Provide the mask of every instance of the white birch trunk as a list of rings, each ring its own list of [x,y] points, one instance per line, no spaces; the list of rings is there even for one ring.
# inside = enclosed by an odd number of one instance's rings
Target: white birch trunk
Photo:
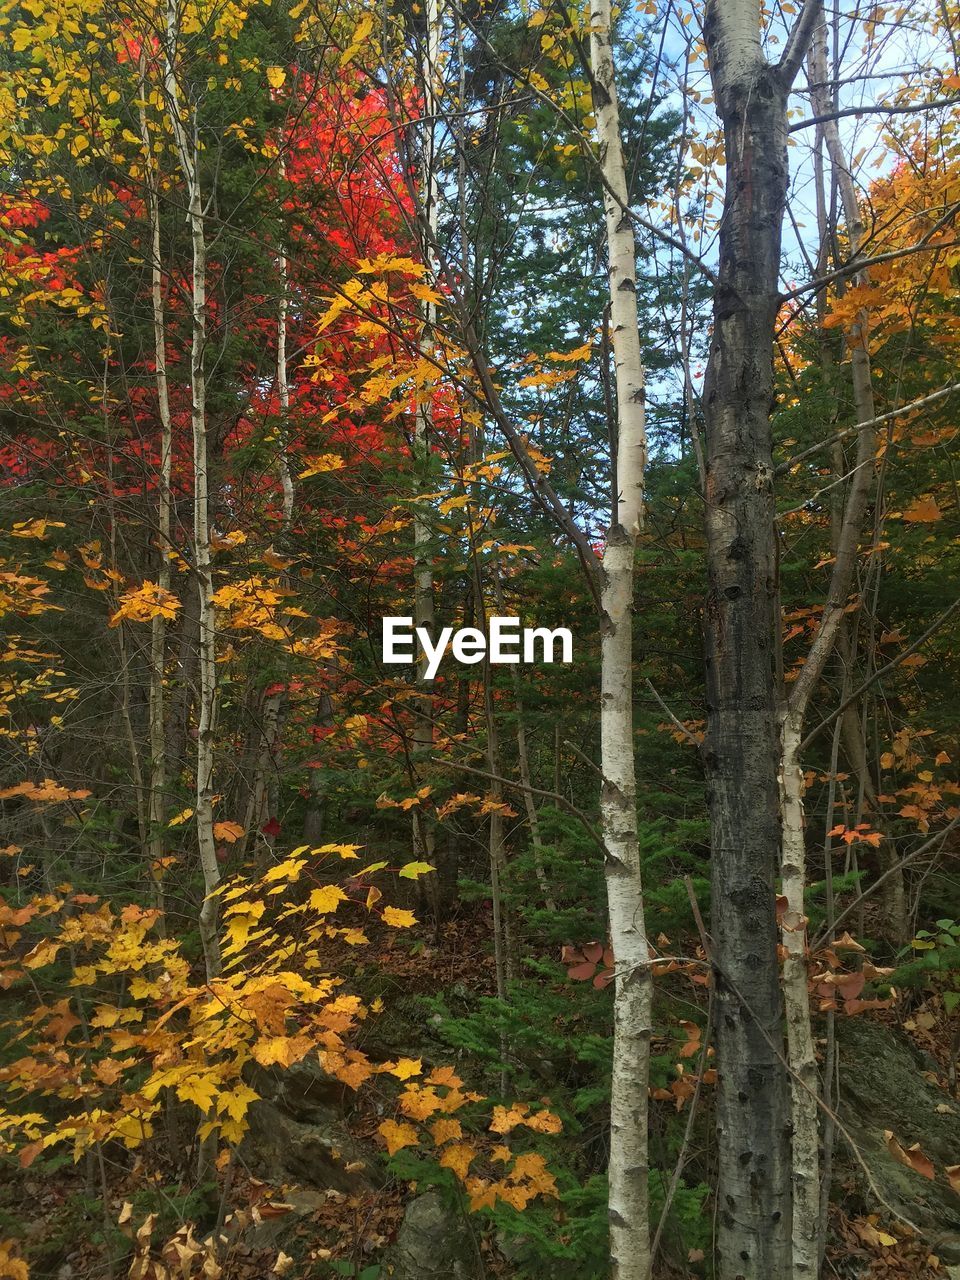
[[[424,261],[431,261],[437,228],[438,194],[435,170],[435,133],[436,97],[435,90],[440,40],[440,21],[438,0],[428,0],[426,8],[426,45],[422,70],[424,94],[424,115],[420,187],[424,203],[422,249]],[[431,523],[423,503],[414,503],[414,618],[416,627],[422,627],[432,636],[435,628],[434,589],[431,544]],[[426,677],[428,659],[422,653],[417,663],[418,696],[413,705],[415,720],[412,735],[415,769],[425,762],[433,748],[433,702]],[[414,433],[413,460],[418,495],[429,491],[430,441],[433,417],[432,393],[420,390],[418,394]],[[415,858],[432,864],[434,836],[423,814],[416,808],[413,813],[413,837]],[[434,303],[424,302],[420,341],[421,354],[431,356],[436,310]],[[436,872],[430,872],[423,884],[423,892],[433,903],[439,920],[439,889]]]
[[[855,463],[837,536],[829,591],[817,633],[783,710],[781,793],[782,821],[782,881],[788,909],[781,937],[785,952],[783,979],[791,1083],[793,1212],[792,1231],[792,1275],[795,1280],[816,1280],[819,1270],[820,1203],[820,1148],[817,1063],[809,1003],[805,929],[803,925],[806,879],[802,768],[799,752],[807,706],[836,643],[854,580],[858,547],[868,494],[873,483],[876,441],[874,428],[865,427],[859,432]],[[827,121],[821,127],[840,192],[852,256],[856,259],[862,242],[863,228],[856,192],[835,121]],[[867,339],[867,315],[861,311],[850,347],[854,407],[858,422],[867,423],[876,417]],[[830,112],[825,26],[819,22],[810,47],[810,77],[815,86],[812,103],[818,115]],[[867,282],[864,271],[854,277],[854,285]]]
[[[781,850],[781,877],[786,906],[781,933],[784,956],[782,977],[786,1015],[788,1060],[791,1071],[791,1173],[793,1189],[792,1250],[792,1275],[798,1280],[816,1280],[819,1264],[820,1183],[819,1080],[809,1006],[804,897],[806,882],[806,862],[802,767],[798,751],[802,737],[803,715],[788,709],[782,723],[781,800],[782,845]]]
[[[288,279],[289,271],[285,245],[281,242],[279,255],[280,296],[278,306],[277,339],[277,382],[280,411],[279,440],[280,444],[279,465],[283,502],[283,523],[285,533],[289,528],[292,519],[295,496],[295,491],[288,450],[289,436],[289,386],[287,362]],[[281,158],[279,165],[279,175],[282,181],[286,176],[286,162]]]
[[[611,338],[616,376],[617,416],[617,507],[612,516],[602,561],[601,736],[601,813],[610,932],[616,967],[608,1208],[612,1280],[648,1280],[651,1267],[648,1192],[648,1090],[652,1005],[652,983],[644,916],[636,808],[633,707],[633,593],[636,538],[643,525],[646,446],[643,369],[638,326],[636,286],[636,252],[631,220],[627,217],[628,192],[620,131],[609,0],[592,0],[590,16],[590,52],[601,167],[605,183],[604,199],[611,309]]]
[[[146,75],[145,56],[141,55],[140,78],[140,125],[144,156],[150,236],[152,326],[154,341],[155,380],[161,429],[161,461],[158,496],[158,584],[163,591],[169,591],[171,582],[170,548],[171,528],[172,427],[167,373],[159,208],[159,179],[154,160],[146,113]],[[159,613],[151,623],[149,704],[150,787],[148,809],[148,850],[157,906],[163,910],[162,868],[158,865],[163,853],[162,831],[165,817],[165,794],[167,782],[164,667],[166,622]]]
[[[164,88],[167,108],[180,165],[187,188],[188,220],[192,249],[190,378],[194,492],[193,515],[194,558],[198,593],[198,669],[199,679],[195,806],[199,852],[205,895],[198,920],[208,982],[220,974],[221,966],[217,900],[212,895],[220,881],[214,832],[213,809],[217,688],[216,653],[217,640],[210,542],[208,449],[206,414],[205,351],[206,339],[206,243],[199,168],[200,148],[196,115],[189,130],[184,123],[176,74],[176,56],[179,31],[176,0],[168,0],[167,11]]]

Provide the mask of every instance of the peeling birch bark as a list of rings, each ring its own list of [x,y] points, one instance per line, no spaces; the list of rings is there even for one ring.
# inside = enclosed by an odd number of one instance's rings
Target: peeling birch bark
[[[781,773],[782,877],[788,910],[781,936],[785,952],[783,982],[791,1082],[793,1213],[792,1244],[792,1273],[794,1280],[816,1280],[819,1270],[820,1202],[820,1144],[818,1095],[819,1083],[809,1001],[804,920],[804,893],[806,882],[802,768],[799,752],[806,709],[838,640],[855,577],[858,551],[868,498],[875,476],[876,431],[864,424],[858,432],[856,454],[835,539],[833,569],[819,626],[804,663],[786,699],[782,715]],[[856,191],[834,120],[820,125],[841,198],[852,258],[857,258],[863,238],[863,226]],[[849,345],[854,404],[858,424],[871,423],[876,416],[867,339],[867,314],[861,311]],[[809,59],[815,111],[829,113],[826,32],[822,19],[813,33]],[[866,283],[865,271],[853,277],[856,284]]]
[[[643,369],[637,313],[636,252],[632,222],[627,215],[628,189],[620,129],[615,68],[611,40],[612,15],[609,0],[592,0],[590,12],[590,54],[593,98],[604,183],[604,204],[610,292],[610,330],[616,381],[617,417],[616,503],[603,552],[601,582],[601,829],[605,850],[605,876],[612,949],[615,957],[614,1038],[611,1094],[608,1210],[612,1280],[648,1280],[651,1267],[648,1190],[648,1092],[652,1005],[652,980],[645,924],[637,825],[633,703],[633,596],[636,541],[644,522],[644,476],[647,454]]]
[[[146,114],[146,54],[141,52],[139,118],[146,176],[147,209],[150,228],[151,314],[154,344],[155,382],[161,430],[161,462],[158,486],[157,532],[158,536],[158,584],[163,592],[171,588],[171,564],[169,556],[171,537],[172,426],[166,358],[166,331],[163,298],[158,178]],[[165,817],[165,796],[167,781],[167,742],[165,726],[165,687],[164,683],[166,620],[159,612],[152,620],[149,662],[148,724],[150,763],[148,810],[148,855],[156,905],[162,912],[164,905],[162,874],[159,862],[163,855],[163,829]]]
[[[206,409],[206,243],[200,179],[200,145],[195,115],[190,130],[184,122],[176,68],[179,27],[177,0],[168,0],[166,12],[164,87],[167,112],[187,193],[187,218],[192,244],[190,376],[194,495],[193,510],[193,547],[198,596],[198,726],[196,760],[195,810],[200,862],[206,894],[199,915],[199,926],[208,982],[222,971],[217,899],[212,896],[220,881],[213,817],[217,681],[216,660],[217,638],[211,562],[209,506],[209,475]]]

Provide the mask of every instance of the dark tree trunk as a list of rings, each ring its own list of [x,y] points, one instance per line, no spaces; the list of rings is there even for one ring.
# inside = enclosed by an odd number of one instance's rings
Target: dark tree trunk
[[[706,604],[707,730],[704,758],[712,832],[712,926],[717,1004],[718,1242],[721,1280],[784,1280],[790,1273],[789,1091],[783,1056],[783,1022],[777,944],[776,887],[780,856],[778,765],[780,756],[775,671],[778,595],[771,428],[774,332],[779,303],[780,238],[787,190],[787,76],[766,61],[759,45],[759,16],[735,0],[721,0],[708,8],[705,32],[718,110],[724,127],[727,177],[712,342],[704,392],[709,595]]]

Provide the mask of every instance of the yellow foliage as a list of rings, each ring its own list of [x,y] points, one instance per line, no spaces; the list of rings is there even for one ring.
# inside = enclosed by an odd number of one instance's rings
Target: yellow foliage
[[[413,913],[408,910],[400,909],[389,906],[383,909],[383,919],[385,923],[394,927],[403,928],[410,927],[416,923],[416,918]]]
[[[378,1131],[386,1142],[388,1154],[392,1156],[399,1150],[405,1147],[418,1144],[418,1135],[416,1129],[410,1124],[387,1119],[378,1126]]]
[[[168,590],[152,582],[145,582],[139,587],[123,593],[120,598],[120,607],[110,618],[109,625],[114,628],[123,621],[146,622],[156,617],[173,620],[181,606],[179,598]]]

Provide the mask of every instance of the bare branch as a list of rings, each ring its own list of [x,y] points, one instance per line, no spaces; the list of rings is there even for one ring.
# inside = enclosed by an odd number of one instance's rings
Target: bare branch
[[[821,115],[817,115],[790,125],[788,132],[792,133],[815,126],[844,118],[876,114],[895,115],[921,112],[960,104],[960,96],[912,104],[860,106],[849,107]]]

